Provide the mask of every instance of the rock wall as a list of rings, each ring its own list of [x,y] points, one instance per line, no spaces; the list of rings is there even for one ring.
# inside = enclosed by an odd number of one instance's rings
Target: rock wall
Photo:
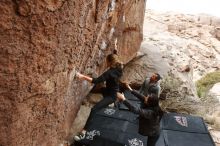
[[[70,129],[83,98],[89,91],[91,85],[86,82],[81,82],[73,78],[76,70],[85,73],[100,74],[105,70],[104,61],[107,54],[111,53],[114,48],[114,42],[117,40],[119,54],[125,63],[131,59],[139,48],[142,40],[142,34],[145,4],[145,0],[62,0],[45,0],[41,1],[33,0],[29,1],[23,0],[2,0],[0,7],[1,12],[0,15],[1,20],[0,23],[0,146],[55,146],[61,144],[71,136]]]

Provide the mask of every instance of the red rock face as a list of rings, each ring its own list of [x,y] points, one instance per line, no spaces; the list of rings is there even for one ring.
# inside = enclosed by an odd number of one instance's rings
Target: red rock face
[[[33,0],[29,1],[23,0],[2,0],[0,7],[1,12],[0,15],[1,20],[0,23],[0,145],[5,146],[55,146],[61,143],[71,135],[69,131],[77,112],[83,98],[89,91],[91,85],[74,79],[75,70],[85,73],[92,73],[99,74],[104,71],[105,67],[103,61],[107,54],[111,53],[114,48],[114,43],[117,37],[118,43],[118,49],[123,61],[126,62],[131,59],[139,48],[142,40],[142,28],[145,4],[145,0],[78,0],[45,0],[41,1]]]

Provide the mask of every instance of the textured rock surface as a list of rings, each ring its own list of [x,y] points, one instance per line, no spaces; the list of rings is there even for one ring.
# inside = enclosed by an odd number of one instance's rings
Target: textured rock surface
[[[167,60],[170,65],[174,67],[174,70],[180,72],[184,67],[188,65],[192,69],[193,73],[193,82],[199,79],[207,73],[220,69],[220,41],[213,36],[212,34],[220,24],[219,24],[213,20],[214,18],[210,16],[206,18],[214,21],[211,21],[216,23],[210,25],[210,23],[203,23],[201,16],[191,15],[187,15],[175,13],[170,13],[162,14],[150,11],[146,12],[146,18],[144,30],[145,33],[144,36],[145,41],[149,44],[160,48],[164,58]],[[205,18],[202,19],[206,20]]]
[[[217,97],[220,103],[220,82],[215,84],[214,84],[212,88],[209,90],[209,94]]]
[[[7,146],[36,146],[54,146],[60,144],[70,136],[70,128],[83,98],[88,92],[91,86],[85,82],[80,82],[74,79],[75,70],[85,73],[91,73],[100,74],[106,68],[103,64],[105,56],[113,51],[115,39],[117,39],[119,52],[124,62],[130,60],[138,49],[142,40],[142,28],[145,4],[145,0],[106,0],[102,1],[98,0],[56,0],[39,1],[35,0],[28,1],[22,0],[2,0],[0,7],[1,12],[0,15],[1,20],[0,23],[0,145]]]
[[[150,76],[154,73],[157,72],[161,74],[159,75],[165,76],[167,75],[170,68],[168,64],[162,57],[162,55],[159,48],[148,44],[147,42],[143,42],[139,51],[138,52],[136,57],[127,64],[125,65],[124,69],[124,73],[122,79],[123,80],[127,81],[134,87],[140,87],[143,82],[145,78]]]
[[[220,27],[216,27],[214,32],[214,36],[220,41]],[[220,25],[219,24],[219,26],[220,26]]]

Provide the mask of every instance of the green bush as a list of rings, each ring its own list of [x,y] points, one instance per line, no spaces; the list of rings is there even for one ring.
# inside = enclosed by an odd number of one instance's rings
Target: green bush
[[[208,74],[196,82],[197,91],[197,95],[201,98],[201,97],[205,97],[212,86],[217,83],[220,82],[220,71],[215,71],[217,72],[213,72]]]

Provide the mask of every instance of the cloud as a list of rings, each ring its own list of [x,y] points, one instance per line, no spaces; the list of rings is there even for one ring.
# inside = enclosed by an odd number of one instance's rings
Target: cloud
[[[205,13],[213,15],[220,17],[220,10],[219,5],[220,7],[220,1],[218,0],[147,0],[147,8],[155,10],[164,12],[165,11],[174,11],[184,13],[194,14],[201,13]]]

